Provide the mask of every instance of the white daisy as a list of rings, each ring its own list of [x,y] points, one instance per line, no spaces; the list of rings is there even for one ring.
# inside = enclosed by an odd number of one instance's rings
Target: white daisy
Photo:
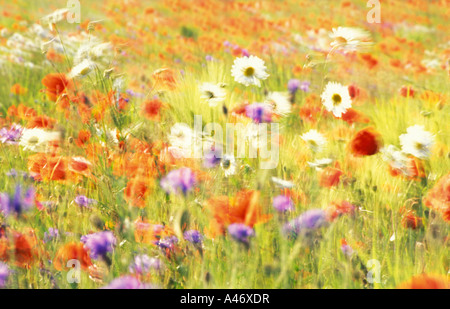
[[[285,180],[280,178],[274,177],[271,178],[272,181],[277,187],[285,189],[283,188],[291,189],[294,185],[294,183],[290,181]]]
[[[235,159],[233,155],[229,155],[225,154],[222,159],[221,162],[221,166],[224,172],[226,178],[227,177],[236,174],[237,168],[237,164]]]
[[[30,150],[34,152],[45,152],[47,149],[48,143],[52,141],[58,141],[61,137],[60,132],[51,132],[43,130],[38,128],[32,129],[23,129],[21,139],[20,137],[19,144],[26,150]]]
[[[50,30],[53,30],[53,24],[59,23],[60,22],[66,19],[67,15],[70,11],[68,8],[61,8],[63,9],[58,9],[52,13],[45,16],[41,18],[42,23],[45,23],[49,25]]]
[[[211,83],[204,83],[199,87],[201,94],[201,98],[206,101],[208,102],[209,106],[214,107],[221,103],[225,100],[226,94],[226,92],[222,86],[220,85],[215,84]]]
[[[320,133],[313,129],[303,134],[301,137],[307,144],[310,149],[314,152],[318,152],[322,151],[325,146],[327,142],[326,138]]]
[[[391,167],[402,172],[405,176],[409,174],[408,169],[408,160],[407,156],[396,147],[392,145],[389,145],[379,150],[382,155],[382,159],[388,163],[389,163]]]
[[[423,126],[415,125],[407,128],[407,133],[400,135],[399,139],[402,146],[402,151],[407,154],[410,154],[420,159],[426,159],[430,156],[431,152],[431,148],[434,143],[434,135],[427,131],[425,131]]]
[[[266,102],[270,104],[272,108],[274,114],[281,116],[285,116],[290,113],[292,109],[292,105],[289,99],[289,97],[288,93],[284,92],[270,92],[267,97]]]
[[[351,98],[348,91],[348,88],[336,82],[329,82],[326,86],[321,96],[322,102],[325,107],[327,111],[332,112],[336,117],[340,117],[346,112],[348,108],[351,108],[352,104]]]
[[[68,74],[69,78],[82,78],[88,75],[95,67],[95,63],[87,59],[85,59],[80,63],[72,68],[71,72]]]
[[[235,80],[235,81],[245,85],[245,86],[254,85],[260,87],[260,80],[265,80],[269,75],[266,71],[266,67],[263,60],[255,56],[251,56],[245,57],[236,58],[232,67],[231,73]]]
[[[342,49],[350,51],[354,51],[366,49],[368,47],[372,44],[371,40],[371,36],[369,32],[360,28],[342,27],[333,28],[333,32],[329,35],[332,40],[331,47],[334,49]]]
[[[322,159],[317,159],[313,162],[307,162],[308,165],[312,168],[314,168],[319,171],[333,162],[333,160],[329,158],[324,158]]]

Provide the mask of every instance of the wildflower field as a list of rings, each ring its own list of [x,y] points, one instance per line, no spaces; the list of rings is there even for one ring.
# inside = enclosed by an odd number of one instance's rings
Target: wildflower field
[[[259,289],[338,289],[449,288],[450,158],[450,0],[398,0],[278,0],[268,1],[224,0],[116,0],[94,1],[0,0],[0,288],[35,289],[159,288],[164,289]]]

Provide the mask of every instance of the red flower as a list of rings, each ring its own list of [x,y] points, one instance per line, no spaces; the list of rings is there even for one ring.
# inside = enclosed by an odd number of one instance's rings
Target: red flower
[[[66,89],[71,88],[71,84],[70,80],[68,80],[64,74],[56,73],[50,73],[45,76],[42,80],[42,84],[46,87],[46,91],[48,98],[52,101],[56,102],[58,98],[61,94],[65,93]]]
[[[441,275],[425,274],[421,274],[411,278],[409,281],[403,283],[398,286],[399,289],[449,289],[450,285],[449,281],[446,277]]]
[[[411,86],[402,86],[399,91],[401,96],[406,97],[414,97],[415,92]]]
[[[443,214],[444,218],[447,222],[450,222],[450,173],[443,177],[442,177],[428,193],[424,199],[424,202],[426,206],[435,210]]]
[[[359,123],[367,123],[370,121],[369,118],[362,113],[354,109],[350,108],[343,114],[342,115],[341,119],[345,121],[350,125],[356,122]]]
[[[320,175],[319,182],[320,186],[330,188],[339,185],[341,178],[342,175],[344,174],[342,170],[341,171],[338,164],[336,167],[327,167],[322,171]]]
[[[381,135],[371,127],[360,130],[355,135],[349,144],[351,153],[356,156],[370,156],[378,153],[382,145]]]
[[[83,244],[79,243],[72,242],[67,244],[66,244],[60,248],[57,252],[53,262],[55,269],[61,271],[67,267],[67,261],[74,259],[81,263],[79,264],[83,270],[87,270],[92,264],[88,253]]]
[[[157,98],[144,102],[143,107],[143,115],[147,118],[151,120],[158,121],[160,118],[160,110],[163,105],[163,103]]]

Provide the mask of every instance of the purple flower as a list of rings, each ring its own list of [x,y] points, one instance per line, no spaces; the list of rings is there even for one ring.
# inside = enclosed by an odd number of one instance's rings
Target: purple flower
[[[305,81],[301,84],[300,88],[302,91],[307,92],[309,91],[309,88],[311,83],[309,81]]]
[[[13,124],[10,129],[2,128],[0,131],[0,140],[2,143],[11,144],[18,144],[19,139],[22,135],[23,128],[19,125]]]
[[[93,204],[96,204],[97,202],[96,200],[87,198],[87,197],[82,195],[78,195],[74,200],[76,204],[83,207],[90,208],[89,206]]]
[[[296,93],[299,88],[300,88],[301,82],[297,79],[290,79],[288,82],[288,83],[287,87],[290,93]]]
[[[235,223],[228,226],[228,233],[236,240],[243,243],[248,244],[249,240],[249,237],[253,237],[255,234],[254,229],[244,224],[239,223]]]
[[[349,257],[351,257],[354,251],[348,244],[344,243],[341,245],[341,249],[343,253],[343,254]]]
[[[290,197],[283,195],[278,195],[280,196],[276,196],[273,200],[273,207],[279,212],[285,212],[289,211],[294,210],[294,204]]]
[[[210,55],[206,55],[205,57],[206,61],[211,61],[215,59]]]
[[[254,104],[247,105],[246,108],[246,116],[250,118],[256,123],[267,122],[271,122],[271,119],[272,115],[268,105],[260,103],[252,103]]]
[[[58,230],[53,228],[49,228],[47,233],[46,231],[44,234],[44,237],[43,242],[46,243],[51,241],[59,237],[59,232]]]
[[[81,241],[84,245],[89,251],[90,255],[93,259],[104,258],[106,257],[107,253],[112,252],[114,247],[116,244],[116,239],[113,233],[109,231],[104,231],[82,236]]]
[[[175,236],[169,236],[155,242],[156,245],[162,249],[166,249],[173,250],[173,247],[174,249],[176,243],[178,243],[178,238]]]
[[[222,150],[220,149],[213,149],[205,153],[203,161],[203,166],[206,168],[211,168],[215,167],[219,164],[220,164],[222,156]]]
[[[242,49],[241,52],[243,56],[248,57],[250,56],[250,54],[246,49]]]
[[[29,179],[33,179],[32,178],[27,172],[21,171],[19,172],[13,168],[8,172],[5,174],[9,177],[16,178],[20,176],[21,178],[25,180]]]
[[[10,274],[9,268],[7,264],[0,262],[0,288],[3,288],[6,284],[8,278]]]
[[[160,184],[164,191],[166,191],[168,194],[181,192],[185,195],[192,189],[195,183],[195,174],[188,168],[183,168],[175,170],[170,172],[161,180]]]
[[[283,228],[283,232],[288,236],[296,237],[301,234],[304,235],[309,232],[318,229],[327,225],[327,216],[325,211],[320,209],[313,209],[305,212],[298,217],[285,224]]]
[[[0,212],[3,212],[6,217],[12,213],[19,215],[26,211],[30,210],[34,206],[35,192],[34,188],[30,187],[23,195],[22,192],[22,187],[19,185],[17,185],[14,195],[10,196],[6,193],[0,193]]]
[[[307,92],[309,91],[310,83],[309,81],[304,81],[302,82],[297,79],[292,79],[288,81],[288,86],[287,86],[290,93],[296,93],[299,89],[305,92]]]
[[[135,256],[134,261],[130,264],[129,269],[130,273],[140,274],[144,274],[148,273],[151,269],[160,270],[161,268],[161,260],[157,258],[152,258],[144,254],[143,255],[139,255]]]
[[[199,244],[202,242],[203,238],[203,236],[199,231],[195,230],[189,230],[184,233],[184,238],[188,241],[194,244]]]
[[[130,276],[125,276],[113,280],[110,284],[102,288],[105,289],[149,289],[154,288],[152,285],[143,283],[138,280],[137,278]]]

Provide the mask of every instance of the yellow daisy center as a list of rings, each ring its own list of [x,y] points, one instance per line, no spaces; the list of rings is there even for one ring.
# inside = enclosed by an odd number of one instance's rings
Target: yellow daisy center
[[[342,99],[340,95],[338,94],[333,94],[332,98],[333,104],[334,106],[339,105],[342,101]]]
[[[256,70],[252,67],[249,67],[245,69],[244,74],[246,77],[250,77],[254,75],[255,71]]]

